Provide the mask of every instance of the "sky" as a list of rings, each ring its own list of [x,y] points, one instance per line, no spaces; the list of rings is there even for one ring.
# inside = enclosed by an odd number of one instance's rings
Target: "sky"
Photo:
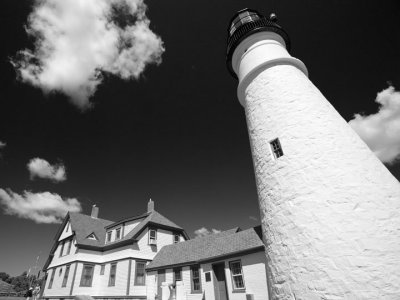
[[[99,218],[117,220],[145,212],[149,198],[154,201],[156,210],[184,228],[192,238],[198,235],[239,226],[244,229],[260,223],[255,181],[244,112],[236,97],[237,82],[228,72],[225,63],[227,29],[229,20],[237,10],[248,7],[267,15],[274,11],[278,16],[279,23],[289,34],[292,46],[291,54],[304,62],[308,69],[310,78],[343,117],[360,135],[394,175],[400,180],[400,164],[396,161],[400,150],[400,40],[400,4],[397,0],[367,1],[257,1],[203,1],[114,0],[110,1],[45,0],[40,7],[35,0],[3,0],[1,4],[0,13],[2,44],[0,48],[0,188],[0,271],[18,275],[34,266],[38,255],[40,268],[47,258],[60,222],[67,211],[80,211],[89,215],[93,203],[100,207]]]

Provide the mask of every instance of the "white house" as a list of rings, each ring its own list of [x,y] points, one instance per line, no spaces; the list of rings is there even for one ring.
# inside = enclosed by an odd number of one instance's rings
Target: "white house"
[[[223,300],[268,299],[264,249],[259,227],[241,231],[236,228],[216,234],[191,240],[183,229],[154,210],[154,204],[151,200],[148,204],[148,211],[144,214],[114,222],[98,218],[98,208],[94,206],[91,216],[78,213],[68,213],[58,231],[48,259],[43,269],[47,275],[42,298],[49,300],[63,300],[73,298],[78,295],[87,295],[100,300],[121,299],[134,299],[165,300],[169,298],[170,285],[177,283],[177,300]]]
[[[242,231],[238,228],[172,245],[164,246],[154,258],[147,267],[148,299],[157,299],[156,295],[163,295],[162,300],[169,299],[171,289],[168,285],[176,286],[176,300],[183,300],[229,300],[244,300],[248,299],[261,300],[268,300],[268,291],[264,247],[261,237],[261,226]],[[163,282],[167,283],[162,288]]]
[[[154,203],[150,200],[148,207],[148,211],[144,214],[114,222],[98,218],[98,207],[93,207],[91,216],[78,213],[68,213],[55,237],[55,243],[51,250],[49,257],[43,268],[47,275],[42,298],[58,300],[72,298],[76,295],[89,295],[97,299],[146,299],[147,293],[145,267],[163,246],[183,241],[189,238],[184,230],[154,210]]]

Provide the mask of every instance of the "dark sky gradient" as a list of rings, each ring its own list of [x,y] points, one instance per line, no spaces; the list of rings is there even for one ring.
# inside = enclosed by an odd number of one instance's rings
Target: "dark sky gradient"
[[[115,220],[144,212],[149,198],[153,198],[157,210],[184,228],[193,237],[193,231],[203,226],[222,230],[237,226],[245,228],[258,224],[248,216],[259,216],[256,189],[244,113],[236,97],[236,82],[229,74],[225,66],[226,32],[229,19],[238,9],[251,7],[265,14],[275,11],[281,24],[290,35],[292,43],[292,55],[302,60],[308,67],[310,78],[346,120],[350,120],[355,113],[375,113],[378,107],[374,102],[377,92],[387,88],[387,80],[400,89],[400,4],[398,0],[374,1],[319,1],[315,0],[297,1],[234,1],[230,0],[208,1],[166,1],[146,0],[151,27],[163,39],[166,50],[161,66],[150,66],[139,81],[124,81],[108,75],[92,99],[95,105],[93,110],[82,113],[61,94],[44,96],[41,91],[16,80],[14,71],[7,59],[21,49],[32,46],[32,41],[27,38],[23,26],[31,9],[32,1],[2,0],[0,11],[2,45],[0,49],[0,140],[8,143],[0,160],[0,188],[9,188],[18,193],[28,190],[35,192],[51,191],[66,197],[76,197],[83,205],[84,212],[89,214],[92,203],[100,206],[100,217]],[[0,214],[0,270],[16,275],[32,266],[40,252],[42,266],[50,250],[58,225],[36,224],[32,221]],[[66,165],[68,181],[57,184],[42,180],[30,181],[26,165],[33,156],[43,158],[52,163],[62,160]],[[396,177],[400,179],[400,169],[399,164],[388,167]]]

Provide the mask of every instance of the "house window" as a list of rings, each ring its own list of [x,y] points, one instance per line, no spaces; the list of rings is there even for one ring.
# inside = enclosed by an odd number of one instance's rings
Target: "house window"
[[[66,268],[64,275],[63,281],[62,283],[62,287],[66,287],[69,274],[70,269],[70,265],[67,265]]]
[[[119,229],[116,229],[116,240],[120,239],[121,237],[121,228],[117,228]]]
[[[67,241],[68,244],[67,251],[66,255],[69,255],[71,250],[72,240]]]
[[[274,155],[275,159],[279,158],[279,157],[283,156],[283,151],[280,142],[278,138],[275,139],[271,141],[270,142],[271,149]]]
[[[199,266],[191,266],[191,292],[194,293],[201,293],[201,283]]]
[[[100,275],[104,275],[105,269],[105,264],[102,264],[101,267],[100,271]]]
[[[111,242],[112,232],[113,231],[109,231],[108,233],[107,231],[107,242]]]
[[[149,229],[149,245],[156,245],[157,239],[157,231],[154,229]]]
[[[59,271],[59,276],[61,276],[62,272],[62,268],[60,268]]]
[[[174,243],[179,243],[180,241],[180,235],[178,234],[174,234]]]
[[[136,264],[135,284],[136,285],[145,285],[145,272],[146,262],[141,261],[137,261]]]
[[[91,287],[93,275],[94,265],[83,264],[82,276],[81,279],[80,286],[85,287]]]
[[[53,269],[52,272],[49,283],[48,288],[49,289],[53,288],[52,287],[53,281],[54,281],[54,277],[56,269]]]
[[[97,240],[97,238],[95,234],[93,233],[89,235],[88,238],[89,239],[93,240]]]
[[[111,265],[110,270],[109,281],[108,286],[115,286],[116,272],[117,265],[118,264],[114,263],[112,264]]]
[[[61,247],[59,256],[60,258],[63,254],[64,248],[64,241],[61,242]]]
[[[240,289],[244,289],[245,287],[244,281],[242,268],[241,263],[240,261],[233,261],[228,264],[230,264],[231,276],[232,276],[233,288],[235,290]]]
[[[173,278],[174,283],[176,283],[176,281],[182,281],[182,268],[174,268],[173,271],[174,278]]]

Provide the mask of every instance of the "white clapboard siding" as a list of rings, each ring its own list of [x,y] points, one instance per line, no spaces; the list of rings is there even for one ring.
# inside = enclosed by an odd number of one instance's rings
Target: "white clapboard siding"
[[[124,230],[124,237],[128,234],[140,223],[141,223],[142,219],[140,221],[136,220],[125,223]]]
[[[70,224],[69,220],[64,227],[62,232],[58,240],[59,241],[60,241],[72,235],[73,234]]]

